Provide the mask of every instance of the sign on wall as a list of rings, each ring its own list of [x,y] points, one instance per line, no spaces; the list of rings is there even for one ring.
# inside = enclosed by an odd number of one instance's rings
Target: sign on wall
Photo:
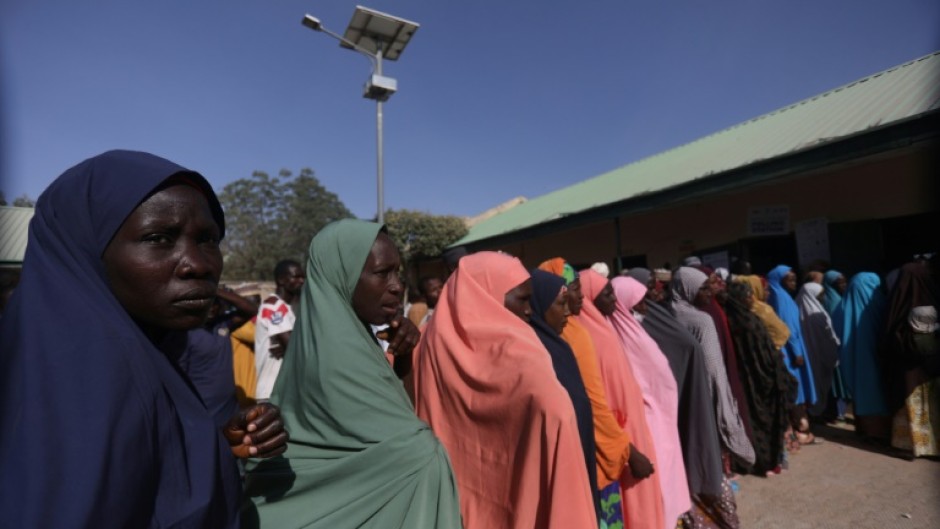
[[[828,232],[828,220],[825,218],[816,218],[797,223],[795,226],[795,233],[799,265],[805,267],[817,260],[830,261],[830,250]]]
[[[753,236],[786,235],[790,230],[790,214],[788,205],[775,205],[773,206],[753,206],[749,208],[748,217],[748,235]]]

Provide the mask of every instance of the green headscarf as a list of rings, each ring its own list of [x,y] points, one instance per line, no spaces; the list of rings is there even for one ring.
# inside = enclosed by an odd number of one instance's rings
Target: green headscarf
[[[367,324],[358,319],[350,301],[367,257],[382,227],[375,223],[347,219],[332,223],[319,232],[311,244],[299,313],[271,399],[280,408],[290,440],[284,457],[249,463],[246,478],[246,501],[242,510],[242,527],[319,527],[336,528],[371,527],[392,528],[430,527],[457,528],[461,526],[456,484],[447,454],[426,423],[418,419],[400,381],[396,377]]]

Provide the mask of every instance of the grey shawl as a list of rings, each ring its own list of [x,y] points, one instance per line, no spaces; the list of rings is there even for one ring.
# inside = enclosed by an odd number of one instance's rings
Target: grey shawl
[[[705,274],[693,268],[681,267],[673,275],[671,286],[672,301],[671,305],[678,321],[685,326],[702,345],[705,361],[705,365],[709,378],[712,402],[715,406],[718,430],[723,446],[740,459],[750,465],[756,461],[753,447],[748,437],[729,384],[716,328],[712,319],[708,314],[694,307],[692,303],[701,287],[709,279]]]
[[[816,403],[809,408],[809,412],[814,415],[822,414],[825,409],[836,366],[838,362],[840,341],[833,328],[829,313],[825,309],[817,297],[825,289],[820,283],[808,282],[802,286],[796,298],[796,303],[799,308],[800,316],[800,323],[804,343],[813,360],[814,382],[817,399]]]

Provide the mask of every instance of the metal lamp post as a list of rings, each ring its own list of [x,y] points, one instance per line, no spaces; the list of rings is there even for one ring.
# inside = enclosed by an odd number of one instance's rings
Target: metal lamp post
[[[338,40],[342,47],[356,51],[366,56],[372,61],[373,71],[364,88],[363,97],[376,100],[377,152],[377,222],[384,223],[383,103],[397,90],[397,80],[383,76],[382,65],[384,59],[394,61],[398,59],[413,34],[420,27],[417,23],[357,5],[350,23],[342,37],[324,27],[318,18],[306,14],[302,22],[307,27],[326,34]]]

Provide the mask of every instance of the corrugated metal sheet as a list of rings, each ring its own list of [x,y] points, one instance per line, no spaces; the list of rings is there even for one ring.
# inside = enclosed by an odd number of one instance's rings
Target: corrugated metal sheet
[[[34,212],[34,208],[28,208],[0,206],[0,264],[22,264],[27,244],[28,226]]]
[[[878,128],[940,108],[940,51],[934,53],[750,120],[687,144],[622,167],[590,179],[528,201],[471,228],[469,234],[455,244],[459,245],[494,237],[637,196],[661,191],[704,177],[743,167],[758,162],[816,147],[862,132]]]

